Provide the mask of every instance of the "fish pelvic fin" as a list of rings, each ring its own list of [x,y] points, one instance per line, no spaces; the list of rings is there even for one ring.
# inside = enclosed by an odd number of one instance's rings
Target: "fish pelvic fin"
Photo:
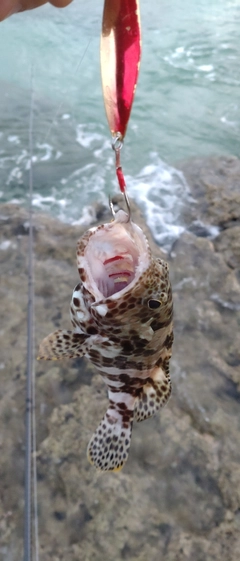
[[[116,472],[121,470],[127,460],[130,446],[134,411],[133,412],[134,401],[130,395],[132,401],[130,409],[123,396],[129,394],[117,393],[112,395],[118,397],[117,401],[110,400],[110,405],[106,413],[92,437],[89,443],[87,451],[87,455],[89,462],[99,470],[104,471],[111,471]]]
[[[142,421],[152,416],[159,411],[160,408],[164,406],[167,402],[171,394],[171,381],[168,373],[161,367],[156,367],[153,372],[151,376],[147,380],[146,384],[142,387],[141,392],[136,399],[135,403],[134,414],[134,419],[138,422]]]
[[[39,354],[36,360],[61,360],[65,358],[71,358],[82,357],[87,352],[88,346],[89,335],[81,334],[68,330],[58,330],[48,335],[46,338],[44,338],[41,343],[39,350]]]

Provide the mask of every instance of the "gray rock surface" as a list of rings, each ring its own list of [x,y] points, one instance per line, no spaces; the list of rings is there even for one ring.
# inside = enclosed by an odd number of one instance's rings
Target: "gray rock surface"
[[[118,561],[126,559],[133,561],[238,561],[240,548],[240,325],[240,299],[239,204],[240,162],[235,158],[213,158],[185,164],[185,170],[194,201],[184,216],[189,228],[174,245],[169,259],[175,306],[175,339],[171,369],[173,392],[171,400],[158,416],[134,426],[129,459],[123,471],[116,474],[101,474],[88,464],[85,454],[88,440],[106,409],[106,389],[101,379],[84,359],[36,364],[37,463],[38,467],[40,558],[46,561]],[[18,561],[22,558],[24,454],[24,423],[26,356],[27,274],[27,246],[28,218],[24,209],[11,205],[3,205],[0,209],[1,231],[0,249],[1,289],[0,432],[0,481],[0,559]],[[58,327],[70,328],[69,307],[72,289],[79,280],[75,263],[75,246],[82,229],[63,224],[47,216],[35,215],[35,329],[36,349],[41,338]],[[218,228],[218,236],[211,240],[195,228],[196,221]],[[138,209],[134,206],[133,219],[146,229]],[[160,255],[160,249],[151,241],[155,253]]]
[[[231,156],[225,156],[219,157],[215,156],[207,158],[196,158],[179,164],[181,171],[183,171],[191,190],[195,203],[189,208],[187,208],[185,214],[186,218],[197,219],[207,224],[225,229],[235,225],[240,219],[240,161],[237,157]]]

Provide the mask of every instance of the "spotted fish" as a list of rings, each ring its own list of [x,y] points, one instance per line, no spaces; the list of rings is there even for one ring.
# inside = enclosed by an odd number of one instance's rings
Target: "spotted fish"
[[[171,392],[171,383],[169,373],[169,364],[173,340],[172,317],[173,313],[171,288],[167,263],[161,259],[152,256],[147,240],[141,229],[131,221],[123,210],[119,210],[112,222],[89,229],[77,243],[77,260],[80,282],[73,291],[70,311],[73,330],[58,330],[46,337],[40,345],[39,358],[53,360],[86,356],[100,373],[108,387],[109,405],[106,413],[88,444],[88,459],[97,468],[104,471],[117,471],[121,469],[128,457],[133,420],[141,421],[155,414],[167,401]]]

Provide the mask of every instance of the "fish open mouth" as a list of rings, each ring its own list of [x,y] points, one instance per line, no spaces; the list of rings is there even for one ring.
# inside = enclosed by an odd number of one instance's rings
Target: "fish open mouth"
[[[119,221],[114,222],[98,228],[90,238],[85,250],[84,261],[84,268],[87,274],[87,286],[94,294],[96,298],[107,298],[126,290],[134,281],[136,282],[142,272],[147,268],[149,261],[149,250],[147,241],[141,229],[133,223],[123,223]]]
[[[134,256],[129,253],[126,255],[116,255],[105,260],[103,264],[105,272],[105,283],[107,281],[107,294],[104,294],[104,296],[108,296],[120,291],[125,288],[131,283],[134,278],[137,263],[134,259]],[[109,290],[111,293],[110,295]]]

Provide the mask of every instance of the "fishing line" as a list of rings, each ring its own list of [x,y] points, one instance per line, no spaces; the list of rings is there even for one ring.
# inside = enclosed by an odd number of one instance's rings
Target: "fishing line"
[[[28,300],[27,323],[27,365],[26,388],[26,416],[25,449],[25,496],[24,519],[24,561],[32,561],[32,480],[33,482],[34,506],[35,534],[35,559],[38,561],[38,525],[37,502],[37,484],[36,461],[36,431],[35,408],[35,374],[34,351],[35,332],[34,327],[34,270],[33,247],[33,139],[33,72],[31,67],[31,90],[30,103],[29,126],[29,158],[30,162],[29,171],[29,225],[28,248]],[[32,451],[33,453],[33,468],[32,465]]]

